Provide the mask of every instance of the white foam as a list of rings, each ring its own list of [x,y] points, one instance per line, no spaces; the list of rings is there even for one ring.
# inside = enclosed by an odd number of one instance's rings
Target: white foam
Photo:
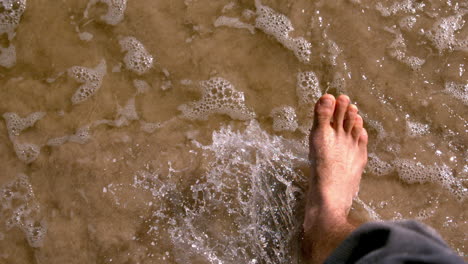
[[[75,134],[69,135],[64,136],[50,139],[47,143],[48,146],[59,146],[64,144],[67,142],[72,142],[80,144],[84,144],[88,142],[91,138],[90,131],[90,127],[91,126],[88,125],[81,127],[76,130]]]
[[[457,50],[461,50],[468,51],[468,37],[465,37],[465,39],[456,39],[455,32],[463,28],[465,22],[461,13],[457,15],[441,18],[433,25],[432,29],[425,34],[433,43],[436,48],[441,52],[445,50],[450,50],[448,51]]]
[[[335,72],[333,78],[332,82],[330,83],[330,87],[334,88],[340,93],[345,93],[346,89],[346,80],[341,72]]]
[[[0,47],[0,66],[7,68],[12,68],[16,63],[16,50],[14,45],[10,44],[10,46],[6,48]]]
[[[69,76],[73,78],[78,82],[83,84],[77,90],[72,97],[71,100],[73,104],[78,104],[84,102],[92,96],[98,91],[101,86],[103,78],[107,71],[106,61],[104,59],[94,68],[90,68],[79,66],[74,66],[67,70]]]
[[[118,123],[121,124],[127,124],[128,121],[138,120],[139,118],[138,114],[136,111],[135,101],[135,97],[133,97],[129,99],[124,107],[118,106],[117,117],[118,115]],[[122,125],[117,125],[120,126]]]
[[[395,31],[391,29],[387,28],[387,31],[394,33],[396,37],[389,47],[389,52],[390,56],[398,60],[399,61],[404,63],[411,67],[414,70],[419,70],[424,63],[425,63],[425,60],[414,56],[408,56],[407,53],[407,46],[403,37],[403,36],[399,30]]]
[[[120,38],[119,43],[123,52],[127,52],[124,58],[124,62],[127,68],[128,69],[133,71],[140,75],[146,73],[153,65],[153,57],[145,48],[142,43],[137,40],[136,38],[132,37],[125,37],[121,39]]]
[[[85,18],[88,18],[88,13],[90,8],[98,3],[103,3],[107,5],[108,7],[107,13],[101,16],[100,18],[106,23],[110,25],[115,25],[119,23],[123,20],[125,9],[126,11],[127,0],[90,0],[85,10],[84,15]]]
[[[236,4],[234,1],[232,1],[230,2],[224,6],[223,7],[221,12],[224,13],[225,13],[230,10],[234,8]]]
[[[163,81],[163,82],[161,86],[161,90],[165,91],[171,88],[172,88],[172,81],[168,80],[167,80]]]
[[[202,98],[198,101],[187,104],[181,105],[177,108],[182,112],[183,117],[194,120],[207,120],[210,115],[215,114],[225,114],[234,119],[243,120],[251,119],[255,117],[255,113],[248,108],[245,103],[244,93],[235,89],[235,87],[228,81],[219,77],[215,77],[205,81],[199,82],[202,89]]]
[[[15,31],[20,21],[21,17],[24,12],[26,8],[26,0],[0,0],[0,8],[3,10],[0,13],[0,35],[7,33],[8,37],[10,41],[14,38]]]
[[[294,108],[290,106],[283,106],[281,107],[277,107],[273,109],[272,110],[270,115],[273,119],[273,129],[276,131],[289,131],[294,132],[298,127],[297,118],[296,113]]]
[[[68,141],[69,137],[68,135],[66,136],[65,136],[49,139],[46,144],[46,145],[51,146],[58,146],[62,145]]]
[[[26,0],[0,0],[0,36],[6,33],[8,38],[9,44],[7,48],[0,47],[0,66],[7,68],[13,67],[16,63],[16,51],[15,46],[10,42],[14,39],[15,31],[26,8]]]
[[[337,64],[337,62],[336,61],[338,56],[342,51],[336,43],[336,42],[333,41],[328,39],[327,42],[329,57],[328,56],[331,65],[336,66]]]
[[[91,137],[90,132],[90,127],[88,126],[85,126],[78,128],[75,134],[69,136],[69,137],[68,141],[73,142],[80,144],[84,144],[89,141]]]
[[[448,190],[460,200],[464,200],[468,193],[468,189],[463,186],[462,181],[454,176],[452,170],[448,166],[444,164],[440,165],[436,164],[432,165],[423,165],[422,163],[409,160],[401,159],[397,159],[392,163],[395,167],[397,171],[400,178],[404,181],[411,184],[414,183],[426,183],[430,182],[439,184]]]
[[[456,98],[460,100],[466,105],[468,105],[468,82],[465,84],[458,84],[454,82],[446,82],[445,85],[445,91],[447,92]]]
[[[255,16],[256,14],[256,12],[252,10],[248,9],[244,9],[242,12],[242,16],[243,18],[248,20]]]
[[[13,145],[14,145],[14,149],[17,156],[20,160],[28,164],[36,160],[40,153],[40,148],[38,145],[30,143],[19,143],[15,141]]]
[[[28,242],[31,247],[40,247],[47,233],[47,226],[45,221],[41,219],[40,214],[41,212],[40,207],[35,198],[32,186],[27,176],[23,174],[19,174],[15,180],[0,187],[0,214],[7,219],[6,224],[7,230],[16,227],[22,230]]]
[[[272,36],[284,46],[289,49],[293,51],[296,56],[300,61],[305,63],[309,62],[311,53],[311,43],[301,37],[293,38],[289,36],[289,33],[293,31],[294,29],[291,22],[288,17],[284,15],[279,13],[267,6],[261,4],[260,0],[255,0],[255,4],[257,11],[257,17],[255,22],[255,26],[267,34]]]
[[[382,160],[374,153],[369,153],[368,156],[368,161],[366,169],[375,175],[380,176],[386,175],[388,174],[394,169],[391,164],[386,162]]]
[[[215,20],[214,25],[216,27],[224,26],[229,27],[240,29],[246,29],[252,34],[256,33],[255,32],[255,27],[250,24],[240,21],[239,18],[235,17],[220,16]]]
[[[44,117],[46,113],[44,112],[35,112],[30,114],[26,117],[25,118],[21,118],[18,114],[10,112],[8,112],[3,114],[3,118],[5,119],[8,132],[10,139],[16,136],[19,136],[21,132],[27,128],[34,126],[36,122]]]
[[[425,124],[413,121],[407,120],[406,123],[407,131],[409,135],[409,136],[413,137],[425,135],[429,133],[430,132],[430,128],[428,124]]]
[[[424,9],[425,3],[415,3],[414,0],[404,0],[401,2],[397,2],[388,7],[383,6],[381,2],[380,2],[376,4],[376,8],[382,15],[383,16],[388,16],[393,15],[400,12],[408,13],[412,13],[413,14],[417,12],[415,11],[420,11]]]
[[[407,16],[400,19],[399,24],[400,27],[407,30],[411,30],[414,26],[417,20],[418,19],[414,16]]]
[[[122,64],[123,63],[118,62],[120,63],[118,63],[114,66],[113,66],[111,71],[115,73],[116,72],[121,72]]]
[[[194,82],[192,80],[186,79],[181,79],[179,83],[186,86],[190,85]]]
[[[91,41],[93,39],[94,35],[88,32],[79,32],[78,35],[81,40],[86,41]]]
[[[161,127],[163,125],[160,123],[151,123],[143,121],[140,121],[140,124],[141,130],[147,133],[152,133],[157,129]]]
[[[366,168],[372,173],[379,176],[387,175],[396,170],[400,179],[407,183],[411,184],[420,183],[418,184],[431,183],[439,184],[450,192],[456,197],[461,200],[464,200],[468,194],[468,189],[463,186],[462,179],[455,177],[451,169],[445,164],[440,165],[435,163],[431,165],[425,165],[420,162],[406,159],[396,159],[389,163],[381,160],[375,153],[369,153],[369,161]]]
[[[314,72],[309,71],[307,72],[299,72],[297,75],[296,93],[298,97],[300,105],[311,104],[316,102],[320,98],[322,94],[320,89],[319,80]]]
[[[133,82],[134,87],[137,89],[137,93],[139,94],[143,94],[147,92],[151,89],[150,85],[145,81],[143,80],[139,80],[137,79],[133,81]]]
[[[139,118],[137,111],[136,113],[135,100],[135,96],[134,96],[127,100],[126,105],[123,107],[119,105],[118,106],[116,118],[113,120],[109,120],[105,119],[101,120],[96,120],[92,125],[93,127],[98,126],[104,124],[111,126],[120,127],[127,126],[129,125],[131,121],[138,120]]]

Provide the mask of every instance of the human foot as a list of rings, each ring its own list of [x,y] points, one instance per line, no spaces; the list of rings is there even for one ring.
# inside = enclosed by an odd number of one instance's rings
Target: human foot
[[[307,197],[304,224],[305,237],[313,244],[314,236],[321,234],[328,237],[330,233],[338,233],[334,237],[340,238],[352,228],[346,219],[354,197],[358,192],[361,175],[367,161],[367,133],[363,126],[363,120],[358,114],[358,108],[350,103],[349,97],[341,94],[336,100],[332,95],[326,94],[320,98],[315,107],[314,124],[310,136],[310,143],[311,177]]]

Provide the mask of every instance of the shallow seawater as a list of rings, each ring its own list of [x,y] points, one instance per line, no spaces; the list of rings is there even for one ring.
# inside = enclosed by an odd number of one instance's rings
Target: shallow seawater
[[[435,228],[459,255],[468,255],[467,177],[468,55],[468,4],[464,1],[385,1],[363,0],[309,1],[216,1],[200,0],[170,1],[82,0],[52,1],[0,0],[0,140],[0,263],[301,263],[299,251],[303,201],[309,175],[307,138],[311,124],[313,102],[323,93],[346,93],[359,108],[370,136],[369,160],[352,213],[355,218],[382,220],[417,219]]]

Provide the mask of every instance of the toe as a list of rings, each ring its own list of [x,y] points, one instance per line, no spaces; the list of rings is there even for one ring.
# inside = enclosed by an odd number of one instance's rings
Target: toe
[[[346,111],[347,111],[350,100],[348,96],[344,95],[340,95],[337,99],[336,101],[336,105],[334,115],[334,119],[333,121],[335,129],[339,130],[343,129],[343,123],[345,116]]]
[[[358,110],[356,106],[352,104],[350,104],[346,112],[344,122],[344,130],[348,133],[350,133],[354,125]]]
[[[351,133],[354,139],[357,141],[362,133],[363,127],[363,120],[361,116],[357,114],[354,122],[354,126],[352,129]]]
[[[324,94],[318,101],[315,106],[314,121],[314,127],[318,127],[326,125],[330,125],[334,110],[335,106],[335,99],[332,95],[328,94]]]
[[[359,147],[361,147],[367,149],[368,140],[368,136],[367,132],[365,128],[362,128],[361,133],[361,135],[359,137],[359,142],[358,140]]]
[[[358,146],[362,155],[364,163],[364,167],[367,162],[367,153],[368,135],[366,129],[363,128],[359,137],[358,144]]]

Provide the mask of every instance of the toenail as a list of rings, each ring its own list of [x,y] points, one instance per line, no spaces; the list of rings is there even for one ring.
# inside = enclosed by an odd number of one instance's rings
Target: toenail
[[[334,103],[333,102],[330,98],[323,98],[320,100],[320,104],[324,106],[330,106]]]
[[[346,102],[350,102],[350,100],[349,96],[345,95],[341,95],[340,98],[341,101]]]

